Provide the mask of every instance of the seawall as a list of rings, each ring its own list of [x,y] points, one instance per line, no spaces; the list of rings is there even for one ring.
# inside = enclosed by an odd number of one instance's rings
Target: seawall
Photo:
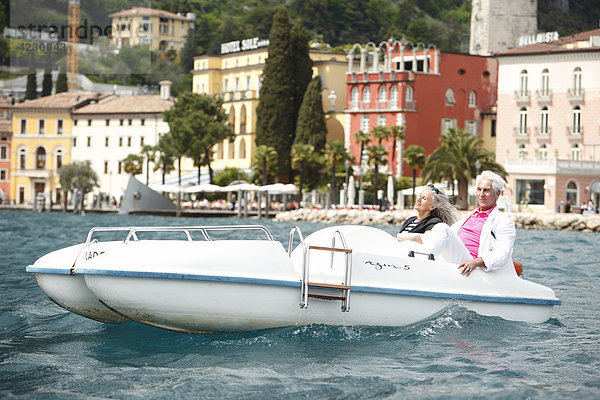
[[[283,222],[314,222],[336,224],[381,225],[399,225],[407,218],[415,214],[414,210],[399,210],[382,212],[370,210],[322,210],[300,209],[297,210],[279,213],[273,220]],[[509,217],[513,220],[517,228],[530,229],[565,230],[592,232],[600,232],[600,214],[587,215],[572,214],[547,214],[525,213],[509,213]]]

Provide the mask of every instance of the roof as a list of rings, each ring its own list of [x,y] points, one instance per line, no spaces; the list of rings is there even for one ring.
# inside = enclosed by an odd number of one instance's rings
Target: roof
[[[580,51],[600,51],[600,28],[592,30],[578,33],[573,35],[562,37],[555,41],[543,43],[536,43],[524,46],[514,48],[495,54],[498,56],[509,56],[513,55],[558,53]],[[597,37],[599,39],[591,40],[592,37]]]
[[[14,105],[13,109],[17,110],[20,109],[37,108],[60,109],[70,109],[82,103],[93,100],[99,100],[107,96],[109,94],[88,92],[64,92],[53,95],[47,96],[25,101]]]
[[[176,20],[190,21],[185,15],[177,14],[168,11],[162,10],[143,7],[134,7],[127,10],[123,9],[120,11],[110,14],[109,13],[109,17],[116,18],[114,17],[140,16],[154,16],[167,18],[178,19]]]
[[[100,102],[82,107],[73,112],[76,114],[117,114],[140,113],[161,113],[171,108],[173,104],[172,100],[161,99],[159,95],[139,95],[135,96],[116,96]]]

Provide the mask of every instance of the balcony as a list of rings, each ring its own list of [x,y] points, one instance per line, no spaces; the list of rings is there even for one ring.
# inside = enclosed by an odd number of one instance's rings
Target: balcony
[[[550,142],[551,140],[552,131],[552,127],[547,127],[545,132],[540,129],[541,128],[536,126],[534,129],[535,129],[535,139],[539,142]]]
[[[522,142],[529,141],[530,133],[530,129],[528,126],[525,131],[521,131],[520,128],[514,127],[513,128],[513,136],[517,142]]]
[[[526,106],[530,105],[530,92],[528,91],[515,91],[515,100],[518,106]]]
[[[536,91],[536,99],[539,105],[542,106],[547,106],[552,104],[552,91],[547,89],[546,93],[540,92],[541,91]]]
[[[51,171],[46,169],[18,169],[12,173],[15,176],[33,178],[43,179],[47,179],[51,177]]]
[[[579,89],[575,89],[571,88],[569,89],[568,90],[568,98],[571,104],[574,105],[583,104],[585,99],[585,91],[583,88]]]
[[[556,174],[589,175],[597,175],[598,170],[600,170],[600,161],[591,160],[587,161],[581,160],[575,160],[551,158],[552,159],[526,158],[520,158],[512,159],[506,158],[504,166],[508,174],[548,174],[552,175]]]
[[[258,98],[258,94],[256,90],[237,90],[235,91],[231,91],[221,92],[221,96],[224,102],[228,102],[244,100],[253,100]]]
[[[413,99],[413,101],[405,101],[405,105],[404,103],[405,109],[413,110],[416,110],[416,103]]]
[[[573,127],[567,125],[566,129],[567,133],[567,137],[570,142],[579,142],[583,140],[584,127],[579,125],[578,130],[573,130]]]

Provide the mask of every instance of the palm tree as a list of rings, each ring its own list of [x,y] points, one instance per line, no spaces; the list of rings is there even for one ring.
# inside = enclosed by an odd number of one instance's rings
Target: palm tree
[[[412,196],[413,206],[415,203],[416,176],[416,168],[423,168],[425,164],[426,160],[425,152],[423,147],[416,145],[412,145],[407,148],[406,153],[404,160],[413,170],[413,175],[412,179],[413,183],[413,191]]]
[[[328,142],[326,145],[325,151],[327,158],[328,162],[331,167],[331,175],[332,203],[337,205],[336,198],[336,182],[335,178],[336,170],[336,164],[340,164],[347,160],[352,161],[353,157],[346,149],[344,145],[341,141],[337,140],[336,141]]]
[[[373,185],[374,197],[374,205],[377,201],[378,178],[379,172],[379,165],[386,165],[387,161],[388,154],[383,145],[378,144],[373,146],[368,147],[367,152],[369,160],[369,164],[372,164],[374,167],[374,181]]]
[[[362,190],[362,162],[364,150],[365,145],[368,145],[370,141],[370,132],[359,131],[354,134],[355,143],[360,143],[360,153],[358,162],[359,168],[359,190]]]
[[[491,170],[505,177],[507,174],[504,168],[496,162],[494,153],[482,147],[483,141],[460,129],[450,128],[440,139],[442,145],[430,155],[425,166],[422,171],[421,177],[423,181],[440,181],[447,178],[456,179],[458,183],[458,199],[457,204],[460,209],[468,209],[468,186],[472,179],[476,177],[480,170]]]
[[[150,162],[155,162],[156,158],[157,146],[145,145],[144,145],[141,150],[142,155],[146,158],[146,168],[147,172],[146,181],[146,185],[150,184],[149,183],[149,178]]]
[[[306,171],[307,165],[311,161],[314,156],[314,146],[307,144],[301,143],[297,143],[292,146],[291,153],[291,165],[293,169],[299,171],[299,191],[300,199],[302,199],[303,183],[303,179]]]
[[[389,128],[390,133],[389,135],[392,139],[392,166],[391,164],[392,175],[395,175],[395,165],[396,141],[399,139],[401,142],[401,150],[402,148],[402,144],[405,138],[405,126],[393,126]],[[402,170],[402,168],[399,169]]]
[[[253,160],[252,167],[254,171],[254,179],[257,180],[262,177],[262,185],[266,185],[269,175],[275,176],[277,172],[278,152],[272,147],[264,145],[261,145],[256,148]]]

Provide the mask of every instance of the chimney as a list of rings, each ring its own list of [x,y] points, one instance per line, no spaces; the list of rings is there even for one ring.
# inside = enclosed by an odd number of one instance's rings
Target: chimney
[[[169,100],[171,96],[170,95],[170,90],[172,82],[168,80],[164,80],[159,82],[160,88],[160,99],[165,100]]]

